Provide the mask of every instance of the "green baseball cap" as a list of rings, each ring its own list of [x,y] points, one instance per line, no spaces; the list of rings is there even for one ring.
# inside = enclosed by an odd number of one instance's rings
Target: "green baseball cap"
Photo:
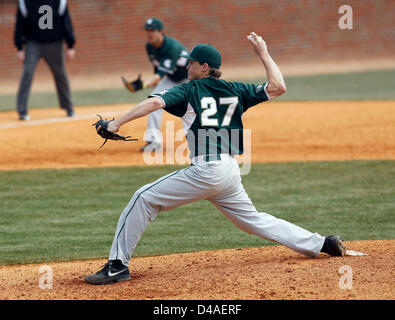
[[[186,58],[189,60],[198,61],[201,63],[206,63],[210,66],[214,68],[219,69],[221,65],[222,59],[222,58],[219,52],[216,48],[209,44],[199,44],[195,46],[194,46],[190,54],[182,55],[181,56]]]
[[[163,25],[162,21],[158,18],[156,18],[152,17],[147,19],[144,25],[144,29],[149,30],[157,30],[161,31],[163,29]]]

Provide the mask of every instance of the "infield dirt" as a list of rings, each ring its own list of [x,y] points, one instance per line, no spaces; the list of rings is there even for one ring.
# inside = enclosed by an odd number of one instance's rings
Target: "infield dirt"
[[[53,289],[43,289],[39,287],[41,265],[6,266],[0,267],[0,299],[129,299],[259,299],[394,299],[395,240],[345,242],[348,249],[365,252],[367,256],[333,258],[323,254],[314,259],[304,257],[282,246],[208,251],[132,259],[130,266],[132,281],[106,286],[89,286],[82,281],[84,276],[99,270],[106,260],[64,262],[46,264],[53,269]],[[270,102],[256,107],[243,117],[245,128],[251,128],[251,162],[309,161],[321,160],[330,161],[366,159],[395,159],[395,101],[335,101],[329,102]],[[31,109],[32,121],[18,122],[15,112],[0,112],[0,143],[2,147],[0,170],[17,170],[49,168],[72,168],[146,165],[139,151],[146,122],[145,117],[122,128],[120,133],[138,138],[138,142],[108,142],[102,149],[98,149],[103,141],[96,134],[91,124],[96,121],[98,113],[112,117],[129,109],[131,105],[76,107],[77,118],[68,119],[60,109]],[[342,268],[349,265],[352,275],[352,287],[342,288]],[[182,129],[181,121],[166,114],[164,119],[175,134]],[[183,140],[167,147],[165,137],[165,149],[172,153],[183,144]]]
[[[131,300],[159,299],[170,300],[229,300],[320,299],[394,299],[394,260],[395,240],[381,241],[358,241],[345,243],[349,248],[370,254],[365,256],[330,257],[324,254],[314,259],[304,257],[282,246],[206,251],[152,257],[136,258],[131,260],[130,268],[132,280],[111,285],[99,286],[88,285],[83,280],[84,276],[98,271],[107,260],[81,261],[45,264],[52,268],[53,276],[52,289],[40,289],[40,278],[44,275],[38,271],[42,265],[29,265],[0,267],[0,299],[62,299],[88,300],[95,299],[104,300],[108,299]]]
[[[251,162],[314,161],[322,160],[327,161],[371,159],[395,159],[395,101],[360,101],[278,102],[274,101],[254,107],[243,116],[244,127],[251,132],[251,148],[245,147],[245,154],[251,153]],[[0,159],[0,170],[16,170],[50,168],[100,167],[142,165],[147,165],[139,149],[145,144],[142,140],[147,118],[142,118],[121,128],[119,134],[130,135],[140,140],[136,142],[109,141],[102,149],[98,149],[103,141],[96,133],[92,123],[98,120],[97,114],[112,118],[130,109],[133,105],[122,104],[110,106],[95,106],[76,108],[77,118],[73,119],[67,118],[62,109],[32,109],[30,113],[32,120],[25,122],[18,121],[16,112],[0,112],[0,143],[2,147],[2,155]],[[181,120],[165,113],[161,132],[168,132],[170,137],[177,135],[183,136]],[[170,144],[164,133],[164,152],[172,156],[179,148],[183,149],[184,139]],[[174,158],[172,162],[164,162],[164,164],[187,164],[176,162]]]

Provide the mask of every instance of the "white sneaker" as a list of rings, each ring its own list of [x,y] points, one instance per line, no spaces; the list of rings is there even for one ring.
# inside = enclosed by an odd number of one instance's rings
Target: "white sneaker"
[[[20,115],[19,118],[19,120],[27,121],[31,119],[29,115]]]

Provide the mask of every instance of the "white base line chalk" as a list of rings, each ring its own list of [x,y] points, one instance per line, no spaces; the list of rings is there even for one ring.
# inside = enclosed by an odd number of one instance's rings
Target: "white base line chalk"
[[[354,256],[362,256],[367,255],[369,254],[361,252],[350,250],[346,250],[346,251],[345,255]]]

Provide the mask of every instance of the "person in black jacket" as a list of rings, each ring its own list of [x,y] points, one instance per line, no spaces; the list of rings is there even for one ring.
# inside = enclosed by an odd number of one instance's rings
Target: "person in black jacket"
[[[71,98],[69,82],[65,66],[65,51],[63,45],[63,40],[65,40],[67,47],[66,55],[69,60],[73,59],[75,54],[74,44],[75,40],[71,19],[67,7],[67,0],[18,0],[18,7],[15,26],[14,43],[18,50],[17,57],[24,65],[17,95],[17,109],[20,120],[29,120],[28,109],[28,100],[33,77],[36,66],[40,58],[44,58],[54,76],[60,107],[67,112],[67,116],[72,117],[75,115],[73,105]]]

